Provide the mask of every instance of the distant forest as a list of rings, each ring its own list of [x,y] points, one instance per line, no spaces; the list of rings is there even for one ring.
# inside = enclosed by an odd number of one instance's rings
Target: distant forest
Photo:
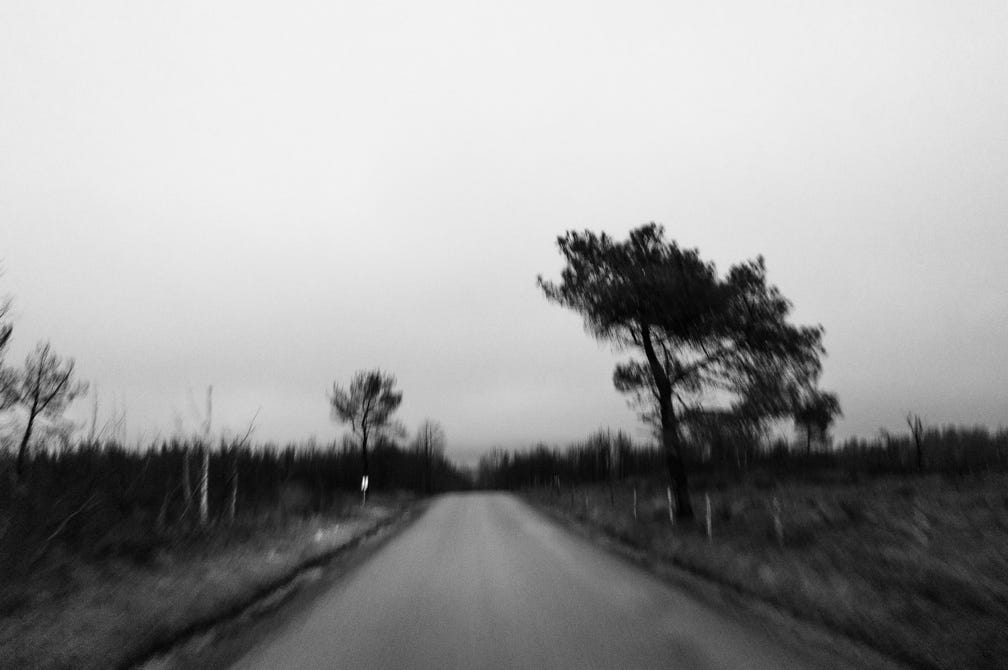
[[[836,445],[828,441],[817,442],[809,451],[799,429],[794,440],[755,434],[742,434],[728,426],[709,428],[688,438],[683,451],[686,463],[694,475],[736,478],[751,474],[803,478],[856,481],[861,476],[940,474],[954,476],[1008,471],[1008,429],[993,431],[985,427],[964,427],[960,426],[926,427],[912,421],[908,431],[897,434],[882,431],[872,439],[852,438]],[[542,444],[519,450],[495,449],[481,458],[476,471],[476,485],[481,488],[517,490],[528,487],[563,487],[662,476],[665,469],[665,452],[656,442],[634,442],[626,433],[601,430],[562,449]]]

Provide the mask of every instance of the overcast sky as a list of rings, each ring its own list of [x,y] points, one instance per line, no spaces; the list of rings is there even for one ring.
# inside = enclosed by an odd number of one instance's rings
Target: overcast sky
[[[396,374],[405,397],[399,416],[411,429],[425,416],[442,421],[453,452],[573,440],[605,425],[643,432],[610,379],[618,354],[584,334],[579,317],[545,301],[534,283],[537,273],[556,278],[561,265],[554,238],[569,228],[617,234],[652,220],[723,269],[763,253],[773,282],[795,303],[795,321],[826,327],[824,387],[838,391],[844,410],[839,436],[896,428],[911,408],[932,423],[1004,424],[1008,415],[1008,6],[1004,1],[560,2],[555,0],[314,2],[50,2],[2,0],[0,15],[0,291],[15,297],[15,337],[9,361],[18,361],[42,337],[78,361],[80,373],[96,385],[105,410],[115,397],[127,407],[130,435],[172,432],[176,416],[193,423],[188,396],[214,384],[217,425],[238,430],[260,408],[258,437],[277,440],[334,437],[325,391],[360,368],[379,366]]]

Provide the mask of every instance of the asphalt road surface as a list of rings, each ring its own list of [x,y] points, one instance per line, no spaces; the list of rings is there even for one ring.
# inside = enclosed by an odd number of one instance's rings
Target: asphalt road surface
[[[760,629],[703,603],[561,528],[516,499],[502,494],[442,496],[425,514],[366,562],[240,659],[234,667],[276,670],[284,668],[543,668],[667,668],[672,669],[749,668],[771,669],[829,667],[793,646],[774,641]]]

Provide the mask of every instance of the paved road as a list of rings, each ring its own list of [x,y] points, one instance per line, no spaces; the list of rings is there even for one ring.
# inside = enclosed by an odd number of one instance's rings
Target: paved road
[[[818,668],[805,655],[775,643],[756,629],[722,614],[550,522],[513,497],[500,494],[446,496],[437,500],[421,518],[299,615],[237,662],[236,668],[431,668],[669,668],[686,670],[716,668]]]

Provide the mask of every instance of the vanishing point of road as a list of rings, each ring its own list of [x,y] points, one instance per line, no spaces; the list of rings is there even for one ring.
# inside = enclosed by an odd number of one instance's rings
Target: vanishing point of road
[[[502,494],[441,496],[418,520],[238,661],[234,667],[254,669],[459,668],[658,668],[681,669],[764,668],[768,669],[837,667],[775,640],[763,630],[704,603],[551,522],[514,497]]]

